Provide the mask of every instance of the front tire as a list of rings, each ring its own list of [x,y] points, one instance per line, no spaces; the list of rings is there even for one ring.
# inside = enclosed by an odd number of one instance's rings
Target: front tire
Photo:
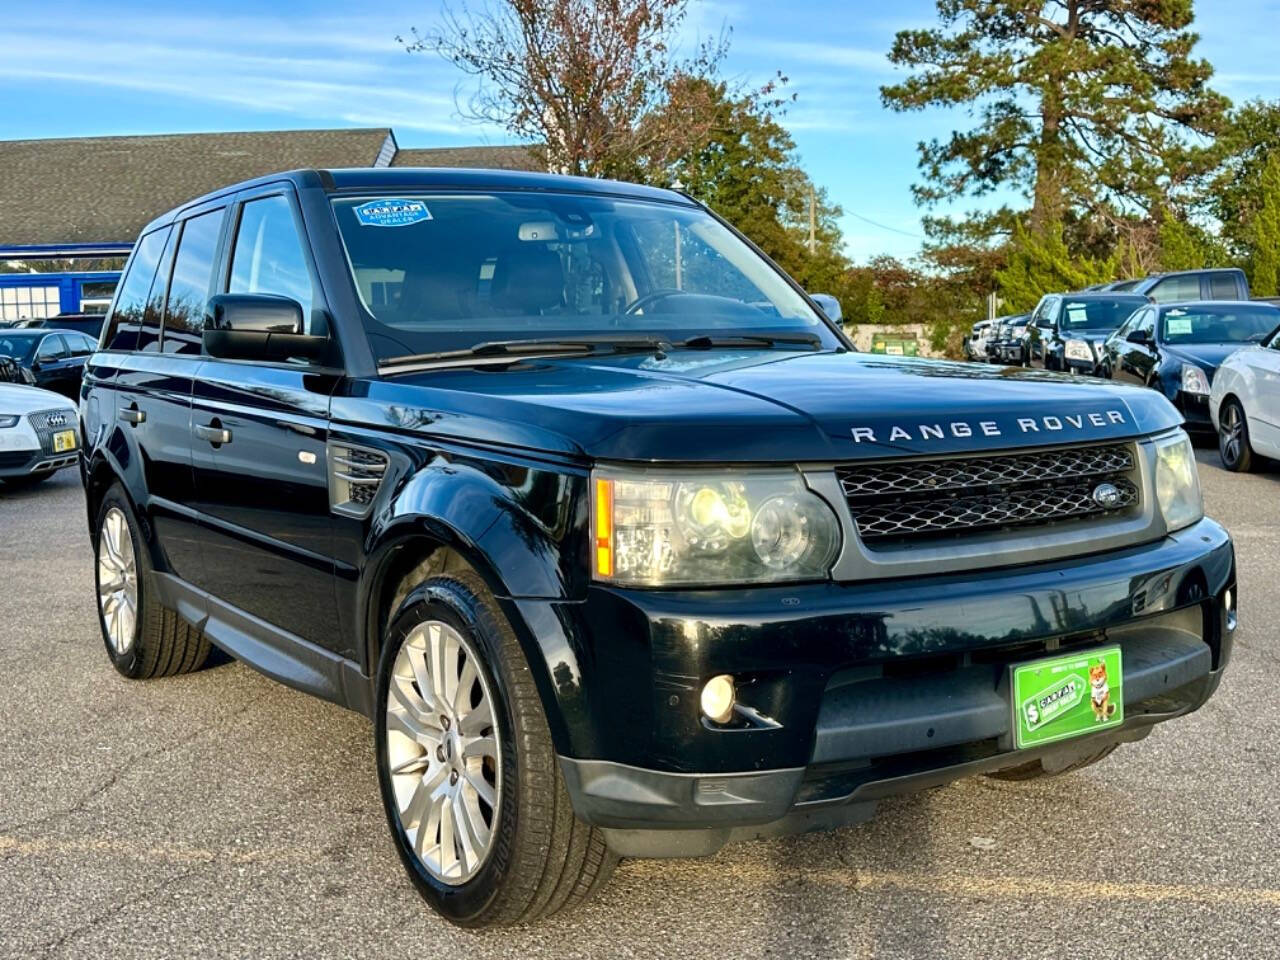
[[[470,571],[433,576],[411,591],[390,624],[380,656],[375,705],[375,735],[378,774],[385,812],[398,854],[420,894],[442,916],[460,926],[481,927],[527,922],[579,904],[604,885],[618,859],[608,851],[600,832],[574,817],[536,685],[515,635],[481,580]]]
[[[1255,457],[1250,444],[1247,422],[1243,409],[1239,402],[1233,398],[1225,401],[1220,409],[1219,420],[1218,442],[1220,457],[1225,468],[1233,472],[1251,472],[1255,467]]]
[[[117,671],[130,679],[154,678],[190,672],[203,666],[209,655],[210,644],[200,631],[160,604],[153,569],[131,505],[119,484],[112,485],[99,507],[93,542],[96,555],[95,574],[100,626],[107,653]]]

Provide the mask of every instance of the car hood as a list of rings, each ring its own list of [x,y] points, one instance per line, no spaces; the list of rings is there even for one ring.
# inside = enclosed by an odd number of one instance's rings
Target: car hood
[[[1048,445],[1132,437],[1175,427],[1182,419],[1164,397],[1154,391],[1049,374],[922,359],[843,354],[748,351],[674,351],[664,359],[641,355],[535,360],[507,366],[437,369],[349,383],[333,397],[333,419],[361,425],[380,424],[469,443],[499,444],[604,460],[706,462],[823,461]]]
[[[72,401],[56,393],[27,385],[0,383],[0,414],[13,414],[22,415],[41,410],[60,408],[73,411],[77,408]]]
[[[1210,377],[1227,357],[1242,349],[1254,344],[1235,342],[1233,343],[1221,343],[1166,345],[1166,350],[1169,356],[1184,361],[1194,363],[1203,368]]]

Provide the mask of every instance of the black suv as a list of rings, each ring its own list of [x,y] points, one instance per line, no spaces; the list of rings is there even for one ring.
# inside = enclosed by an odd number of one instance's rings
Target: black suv
[[[1029,367],[1088,375],[1101,375],[1102,345],[1135,311],[1149,302],[1145,297],[1131,294],[1082,292],[1045,294],[1024,327],[1021,355]]]
[[[979,773],[1021,780],[1078,768],[1200,706],[1214,692],[1232,650],[1236,575],[1231,540],[1203,511],[1194,458],[1176,411],[1158,392],[957,363],[859,355],[796,285],[718,217],[681,194],[619,183],[510,172],[389,169],[292,172],[248,182],[192,202],[150,223],[136,245],[86,377],[81,400],[84,475],[105,650],[125,677],[160,677],[199,668],[213,643],[262,673],[371,717],[384,810],[402,862],[425,898],[448,919],[468,926],[528,920],[580,902],[605,881],[617,857],[708,855],[730,840],[836,826],[869,817],[879,798]]]
[[[1248,300],[1251,296],[1247,278],[1243,270],[1236,268],[1209,268],[1204,269],[1152,274],[1146,277],[1128,279],[1101,285],[1094,289],[1138,294],[1158,303],[1206,300]]]

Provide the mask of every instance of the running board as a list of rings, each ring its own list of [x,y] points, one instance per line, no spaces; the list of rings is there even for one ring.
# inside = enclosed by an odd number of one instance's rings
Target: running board
[[[259,672],[289,687],[311,694],[368,717],[373,714],[373,681],[362,674],[356,663],[277,627],[217,598],[173,575],[156,571],[154,575],[161,603],[201,630],[215,646]]]

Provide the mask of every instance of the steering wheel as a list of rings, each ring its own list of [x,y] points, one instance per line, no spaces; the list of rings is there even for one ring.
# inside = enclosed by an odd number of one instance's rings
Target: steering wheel
[[[631,316],[641,313],[648,306],[670,297],[684,295],[686,291],[675,289],[661,289],[642,296],[633,301],[624,308],[623,315]]]

